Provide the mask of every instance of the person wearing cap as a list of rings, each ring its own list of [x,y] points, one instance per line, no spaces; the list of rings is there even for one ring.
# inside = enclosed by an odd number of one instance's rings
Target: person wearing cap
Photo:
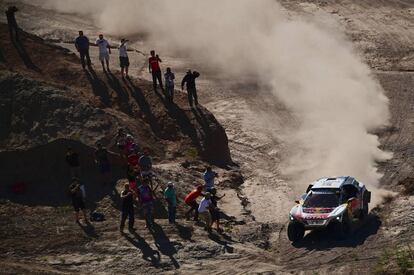
[[[164,198],[166,199],[168,206],[168,219],[170,224],[174,224],[175,223],[176,215],[177,197],[175,187],[173,183],[172,182],[168,182],[168,185],[164,192]]]
[[[212,221],[210,210],[215,207],[214,206],[212,203],[211,198],[211,193],[207,192],[204,197],[200,202],[198,210],[198,212],[202,220],[204,221],[205,225],[205,229],[210,232],[211,231]]]
[[[191,212],[194,211],[194,221],[198,221],[198,211],[199,205],[197,202],[197,198],[202,195],[203,195],[202,190],[203,190],[203,186],[199,185],[193,190],[185,197],[184,201],[190,208],[186,213],[185,215],[187,219],[188,219]]]
[[[184,85],[186,85],[188,98],[189,104],[192,108],[193,106],[193,98],[195,103],[196,107],[198,104],[198,100],[196,86],[195,80],[200,76],[200,73],[196,72],[197,71],[192,72],[191,70],[188,70],[186,74],[181,83],[181,90],[185,89],[184,88]]]
[[[128,69],[130,64],[129,62],[129,58],[127,52],[127,44],[128,40],[124,39],[121,39],[121,43],[118,49],[119,49],[119,56],[121,71],[121,75],[123,79],[125,75],[126,78],[130,77],[128,75]],[[125,70],[125,74],[124,76],[124,72]]]

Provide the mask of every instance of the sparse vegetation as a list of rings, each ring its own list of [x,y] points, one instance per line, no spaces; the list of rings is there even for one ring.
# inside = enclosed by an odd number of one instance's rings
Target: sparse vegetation
[[[414,254],[410,246],[408,245],[405,247],[399,248],[393,251],[385,250],[382,255],[380,260],[374,270],[374,274],[402,274],[406,275],[414,273]]]

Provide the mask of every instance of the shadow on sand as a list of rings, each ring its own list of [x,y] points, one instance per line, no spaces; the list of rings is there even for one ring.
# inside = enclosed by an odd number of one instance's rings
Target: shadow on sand
[[[355,247],[363,244],[368,237],[376,234],[379,229],[381,225],[381,221],[379,217],[373,214],[369,214],[367,218],[363,221],[359,222],[355,222],[352,226],[350,234],[346,239],[342,240],[336,240],[334,236],[332,231],[328,229],[320,230],[316,230],[308,233],[302,241],[293,244],[294,247],[299,248],[305,248],[308,250],[328,250],[335,247]]]

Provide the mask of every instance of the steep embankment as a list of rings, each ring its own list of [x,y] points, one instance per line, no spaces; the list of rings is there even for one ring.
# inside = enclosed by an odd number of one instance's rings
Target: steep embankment
[[[162,189],[168,180],[176,181],[179,198],[183,196],[196,184],[202,182],[201,175],[206,161],[223,167],[232,164],[225,131],[210,112],[201,106],[195,109],[188,108],[186,96],[178,91],[173,105],[167,104],[161,94],[154,93],[151,83],[140,79],[122,80],[117,72],[83,71],[75,54],[27,33],[21,32],[21,41],[17,43],[10,42],[6,25],[0,25],[0,120],[0,163],[2,168],[0,174],[0,238],[2,242],[0,272],[46,273],[69,273],[78,271],[89,272],[96,271],[107,272],[108,268],[114,272],[158,272],[179,268],[196,271],[201,260],[207,266],[215,266],[214,261],[224,261],[230,258],[238,259],[240,266],[250,255],[249,248],[237,243],[229,234],[208,234],[191,222],[180,221],[180,226],[169,225],[165,222],[166,212],[164,200],[157,199],[155,215],[158,224],[153,231],[146,230],[141,220],[137,221],[137,232],[120,234],[118,230],[120,201],[119,194],[125,171],[117,154],[112,152],[113,179],[117,184],[103,185],[98,181],[99,175],[93,160],[94,145],[99,141],[115,152],[115,134],[119,127],[124,127],[133,135],[140,146],[150,148],[155,162],[155,168]],[[74,223],[70,200],[66,194],[70,179],[64,156],[68,145],[79,152],[82,165],[81,178],[87,189],[87,206],[105,214],[106,222],[79,226]],[[240,185],[240,176],[237,171],[220,170],[223,188]],[[27,188],[24,194],[14,194],[11,190],[11,184],[18,181],[25,183]],[[231,234],[231,227],[240,222],[226,214],[226,226]],[[181,219],[185,206],[180,203],[178,215]],[[235,247],[248,252],[234,253]],[[232,200],[238,200],[233,192]]]

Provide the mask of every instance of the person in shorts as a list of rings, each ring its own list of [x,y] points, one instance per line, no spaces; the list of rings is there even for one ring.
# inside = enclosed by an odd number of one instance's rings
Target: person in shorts
[[[211,231],[212,221],[210,210],[214,207],[211,201],[211,195],[208,191],[200,202],[198,210],[200,216],[203,221],[204,221],[205,225],[205,229],[210,232]]]
[[[126,77],[126,78],[130,77],[128,75],[128,69],[130,64],[129,62],[129,58],[127,52],[127,44],[128,40],[124,39],[121,39],[121,43],[119,47],[119,57],[121,70],[121,74],[122,78]]]
[[[72,201],[72,204],[74,208],[75,212],[75,219],[77,223],[79,223],[80,217],[79,212],[82,211],[85,223],[89,223],[86,214],[85,200],[84,202],[85,196],[84,188],[81,184],[80,181],[76,178],[72,179],[72,183],[69,188],[70,193]]]
[[[100,34],[98,39],[96,40],[96,44],[99,48],[99,59],[102,65],[104,72],[105,70],[104,62],[105,63],[106,61],[106,67],[108,71],[110,71],[109,66],[109,56],[111,53],[109,42],[105,39],[104,38],[102,34]]]

